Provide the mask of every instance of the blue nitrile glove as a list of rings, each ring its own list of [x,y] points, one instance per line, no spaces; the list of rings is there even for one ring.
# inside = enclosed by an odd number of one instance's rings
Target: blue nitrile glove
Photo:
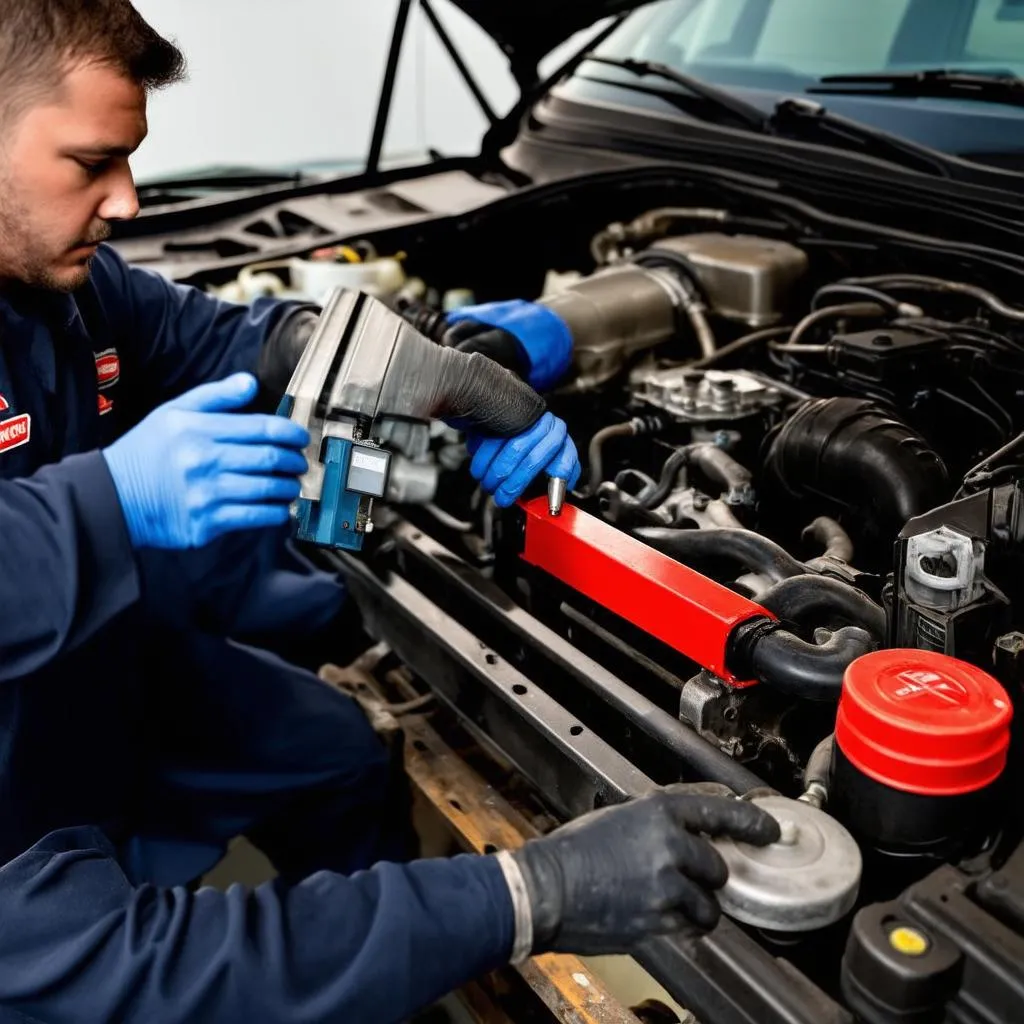
[[[473,457],[470,468],[471,475],[480,482],[483,490],[494,495],[498,507],[507,507],[513,504],[541,472],[567,480],[569,489],[573,489],[579,480],[581,469],[576,448],[568,434],[565,422],[550,413],[546,413],[528,431],[513,438],[494,438],[471,434],[467,436],[467,448]]]
[[[573,354],[573,339],[569,328],[559,316],[545,306],[522,300],[511,300],[464,307],[451,312],[446,316],[449,326],[468,324],[483,325],[510,336],[517,347],[522,367],[516,371],[536,390],[544,390],[557,384],[571,365]],[[465,349],[478,343],[487,343],[486,331],[469,337],[461,329],[454,337],[459,340],[454,346]],[[490,355],[485,344],[478,350]]]
[[[289,520],[289,505],[301,493],[298,478],[308,468],[302,449],[311,441],[306,429],[282,416],[239,413],[257,397],[257,378],[245,373],[200,386],[155,410],[146,419],[103,451],[122,509],[132,545],[136,548],[183,549],[202,546],[231,531],[280,526]]]

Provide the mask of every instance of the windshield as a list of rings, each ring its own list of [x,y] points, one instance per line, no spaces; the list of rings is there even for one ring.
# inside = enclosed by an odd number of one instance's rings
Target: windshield
[[[1024,75],[1024,0],[662,0],[635,13],[597,52],[604,56],[625,57],[664,63],[679,70],[724,84],[747,85],[756,88],[794,90],[828,75],[939,68]]]

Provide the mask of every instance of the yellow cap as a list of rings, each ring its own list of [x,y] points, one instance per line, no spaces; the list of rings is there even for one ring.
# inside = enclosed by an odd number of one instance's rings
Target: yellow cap
[[[900,926],[892,930],[889,935],[890,946],[898,952],[907,956],[921,956],[927,952],[930,944],[926,936],[916,929],[904,926]]]

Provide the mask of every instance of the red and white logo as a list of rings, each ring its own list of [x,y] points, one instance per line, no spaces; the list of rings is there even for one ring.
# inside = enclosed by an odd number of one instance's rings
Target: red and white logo
[[[101,416],[111,412],[114,406],[114,402],[102,394],[98,394],[98,411]]]
[[[0,422],[0,453],[16,448],[28,443],[30,439],[31,418],[29,414],[22,414]]]
[[[95,355],[98,386],[104,389],[118,382],[120,374],[120,361],[116,349],[111,348]]]
[[[7,411],[9,408],[9,404],[2,394],[0,396],[0,412]]]
[[[936,673],[923,670],[910,670],[899,673],[897,677],[904,685],[892,692],[895,700],[913,699],[928,695],[941,703],[956,706],[963,706],[969,699],[969,694],[966,688],[958,682]]]

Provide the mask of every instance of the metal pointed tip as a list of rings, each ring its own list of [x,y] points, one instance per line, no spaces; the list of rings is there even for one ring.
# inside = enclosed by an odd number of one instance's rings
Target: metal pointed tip
[[[547,490],[549,511],[550,516],[557,516],[561,514],[562,509],[567,492],[567,481],[561,478],[555,477],[549,477]]]

